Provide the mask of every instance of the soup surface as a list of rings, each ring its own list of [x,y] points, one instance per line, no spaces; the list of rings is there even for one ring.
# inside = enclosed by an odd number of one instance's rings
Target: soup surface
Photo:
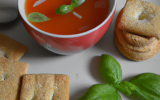
[[[50,18],[50,20],[45,22],[31,22],[34,26],[46,32],[53,33],[51,34],[66,35],[71,35],[81,33],[89,30],[97,26],[102,22],[105,20],[108,15],[110,6],[109,4],[109,0],[87,0],[81,5],[73,10],[75,12],[81,16],[83,17],[81,18],[77,17],[77,16],[70,12],[66,14],[62,15],[59,15],[55,13],[55,10],[60,6],[64,4],[69,5],[70,5],[72,0],[40,0],[39,1],[43,1],[43,3],[39,3],[37,6],[33,6],[38,0],[26,0],[25,11],[26,9],[26,15],[27,15],[33,12],[38,12],[43,14],[49,18]]]

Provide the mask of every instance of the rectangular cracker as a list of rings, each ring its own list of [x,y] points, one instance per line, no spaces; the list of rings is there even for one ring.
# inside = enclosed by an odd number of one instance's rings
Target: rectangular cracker
[[[36,74],[32,74],[28,75],[24,75],[22,81],[22,85],[21,89],[20,100],[69,100],[70,86],[70,79],[67,75],[53,74],[40,74],[34,75]]]
[[[1,33],[0,34],[0,56],[7,57],[5,58],[11,59],[15,61],[18,61],[25,53],[28,49],[28,47],[16,41],[9,37],[8,37],[5,35]]]
[[[21,77],[22,75],[27,73],[28,68],[29,64],[27,63],[26,63],[15,61],[10,60],[6,58],[0,56],[0,100],[19,100],[20,87],[21,81]]]
[[[139,0],[127,0],[127,1],[123,10],[123,14],[121,15],[119,25],[118,23],[118,28],[124,31],[131,32],[129,33],[134,33],[139,35],[143,35],[149,37],[155,37],[159,39],[160,39],[160,7],[151,3]]]

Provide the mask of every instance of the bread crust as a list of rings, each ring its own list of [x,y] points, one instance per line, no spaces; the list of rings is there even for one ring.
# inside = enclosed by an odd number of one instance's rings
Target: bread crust
[[[32,74],[28,75],[24,75],[23,78],[21,90],[20,100],[33,100],[31,99],[40,100],[69,100],[70,83],[70,79],[67,75],[53,74],[40,74],[34,75],[36,74]]]
[[[119,29],[118,25],[121,19],[120,18],[120,17],[123,13],[123,8],[118,15],[116,20],[115,31],[114,37],[115,39],[115,43],[118,48],[123,55],[132,60],[139,61],[147,60],[148,59],[152,57],[159,52],[160,48],[160,41],[156,39],[158,38],[152,37],[146,37],[132,33],[127,32],[120,29]]]

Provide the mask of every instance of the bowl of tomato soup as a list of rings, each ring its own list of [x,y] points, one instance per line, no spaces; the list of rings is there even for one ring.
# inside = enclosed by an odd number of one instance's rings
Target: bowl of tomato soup
[[[58,54],[67,55],[73,54],[84,51],[85,50],[89,48],[98,42],[106,32],[110,25],[114,16],[114,15],[116,8],[116,0],[85,0],[85,2],[67,13],[62,15],[60,14],[55,13],[55,10],[62,5],[70,5],[72,1],[73,0],[18,0],[18,9],[23,23],[28,32],[34,39],[37,43],[45,48],[50,51]],[[28,19],[28,15],[34,12],[40,13],[46,16],[49,20],[48,20],[44,22],[33,22],[29,20]]]

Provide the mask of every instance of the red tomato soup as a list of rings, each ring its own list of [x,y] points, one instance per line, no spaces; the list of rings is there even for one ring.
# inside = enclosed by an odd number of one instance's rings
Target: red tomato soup
[[[26,0],[25,11],[26,9],[26,15],[27,15],[33,12],[38,12],[43,14],[49,18],[50,18],[50,20],[45,22],[31,22],[34,26],[46,32],[48,32],[52,34],[65,35],[71,35],[81,33],[89,30],[94,28],[104,21],[107,17],[109,12],[110,5],[110,1],[108,0],[87,0],[81,5],[73,10],[73,11],[82,16],[82,18],[79,18],[72,13],[70,12],[66,14],[62,15],[59,15],[55,13],[55,10],[60,6],[64,4],[69,5],[70,5],[72,0],[43,0],[44,2],[34,7],[33,6],[38,0]],[[41,0],[39,0],[40,2]]]

